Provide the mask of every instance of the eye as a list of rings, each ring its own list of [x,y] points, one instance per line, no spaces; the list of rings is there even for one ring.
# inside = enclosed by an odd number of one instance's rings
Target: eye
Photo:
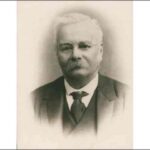
[[[82,49],[86,49],[91,48],[91,45],[83,42],[79,43],[79,48]]]
[[[59,50],[64,51],[72,50],[73,49],[73,45],[71,44],[60,44],[59,46]]]

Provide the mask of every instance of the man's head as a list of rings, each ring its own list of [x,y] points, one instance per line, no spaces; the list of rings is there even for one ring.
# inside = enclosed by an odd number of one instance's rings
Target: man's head
[[[57,54],[58,60],[65,77],[68,78],[76,79],[83,78],[92,79],[97,73],[99,69],[100,63],[102,59],[103,49],[102,45],[103,43],[103,34],[101,28],[98,24],[96,20],[86,15],[79,13],[70,13],[59,18],[58,20],[56,37],[57,41]]]

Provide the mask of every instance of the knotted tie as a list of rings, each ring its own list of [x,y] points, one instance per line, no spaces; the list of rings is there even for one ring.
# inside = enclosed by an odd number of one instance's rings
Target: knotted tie
[[[86,108],[84,104],[81,100],[82,100],[82,97],[86,96],[89,94],[83,91],[79,91],[77,92],[73,92],[69,95],[73,95],[72,96],[74,100],[74,101],[71,107],[71,112],[77,123],[79,122]]]

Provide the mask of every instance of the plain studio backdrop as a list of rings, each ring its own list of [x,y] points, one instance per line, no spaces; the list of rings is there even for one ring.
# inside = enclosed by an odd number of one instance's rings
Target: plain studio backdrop
[[[52,28],[53,22],[58,15],[67,12],[72,12],[76,11],[85,13],[94,16],[99,20],[103,30],[104,34],[104,51],[103,60],[101,66],[101,73],[125,83],[126,83],[132,86],[132,20],[132,2],[126,1],[42,1],[19,1],[18,4],[18,70],[18,132],[18,148],[65,148],[69,147],[75,148],[73,144],[66,144],[59,135],[59,131],[57,132],[58,134],[54,136],[47,125],[43,123],[39,124],[34,115],[31,100],[29,97],[30,93],[36,88],[52,81],[58,77],[62,74],[56,58],[56,50],[54,49],[54,45],[52,41]],[[93,142],[95,143],[84,146],[79,144],[78,147],[83,148],[114,148],[121,146],[121,141],[120,145],[110,138],[107,142],[103,139],[104,140],[100,143]],[[106,147],[105,141],[108,145]],[[110,143],[111,147],[108,147]],[[128,148],[129,145],[124,148]]]

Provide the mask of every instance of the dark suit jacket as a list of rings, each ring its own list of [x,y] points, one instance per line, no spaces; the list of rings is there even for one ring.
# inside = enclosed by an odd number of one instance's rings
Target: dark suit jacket
[[[99,81],[97,89],[97,100],[96,104],[95,104],[97,108],[96,112],[97,118],[97,126],[98,126],[97,130],[101,128],[99,128],[103,122],[108,122],[108,118],[112,119],[112,117],[116,115],[118,113],[122,113],[124,109],[125,105],[125,98],[127,93],[126,92],[127,87],[126,85],[115,80],[99,74]],[[37,89],[33,92],[34,98],[34,108],[35,112],[39,118],[44,119],[48,119],[51,124],[51,122],[53,123],[57,120],[62,120],[63,116],[64,104],[64,98],[65,92],[64,83],[64,79],[65,78],[61,77],[54,81]]]

